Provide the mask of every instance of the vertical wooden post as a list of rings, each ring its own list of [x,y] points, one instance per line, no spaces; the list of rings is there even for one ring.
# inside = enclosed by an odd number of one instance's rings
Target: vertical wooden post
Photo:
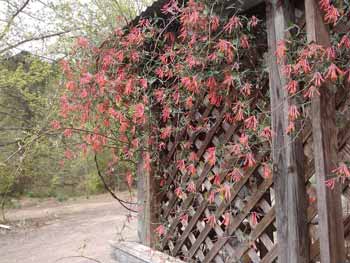
[[[278,262],[284,263],[286,262],[305,263],[309,263],[309,247],[306,210],[307,206],[307,201],[304,177],[303,156],[302,142],[298,134],[296,139],[287,135],[286,132],[288,125],[288,111],[290,103],[286,89],[284,87],[287,81],[281,72],[281,66],[277,63],[275,53],[277,49],[277,43],[287,37],[286,29],[294,19],[294,7],[292,1],[288,0],[267,0],[267,28],[269,51],[269,63],[270,89],[272,116],[272,129],[274,133],[272,154],[273,156],[273,170],[276,207],[277,234],[278,244]]]
[[[145,172],[144,168],[144,163],[142,157],[142,151],[137,158],[139,158],[137,166],[137,178],[138,182],[137,186],[138,214],[138,235],[140,242],[144,245],[149,246],[151,245],[150,240],[150,223],[149,225],[150,219],[150,204],[149,195],[150,197],[149,188],[149,179],[148,173]]]
[[[138,236],[141,243],[152,248],[155,248],[159,242],[158,236],[155,231],[159,224],[160,212],[160,205],[159,181],[155,175],[154,168],[149,171],[145,170],[144,153],[147,151],[151,152],[154,149],[147,149],[149,150],[140,151],[138,158],[139,158],[137,166],[138,190],[138,207],[139,205],[138,214]],[[146,136],[147,139],[143,139],[148,143],[149,136]]]
[[[315,96],[312,100],[312,115],[313,137],[313,144],[317,185],[317,199],[319,222],[320,253],[322,262],[327,263],[334,263],[345,262],[344,229],[342,216],[341,195],[341,187],[339,183],[336,184],[333,190],[329,189],[325,183],[337,163],[337,130],[335,120],[336,115],[335,102],[335,94],[325,85],[319,89],[321,96]],[[321,11],[316,0],[305,0],[305,14],[307,26],[307,32],[308,42],[312,42],[327,47],[331,46],[330,38],[328,30],[323,21]]]

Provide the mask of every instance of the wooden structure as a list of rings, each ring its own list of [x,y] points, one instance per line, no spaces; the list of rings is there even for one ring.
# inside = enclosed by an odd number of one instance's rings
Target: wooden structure
[[[325,182],[339,160],[350,161],[350,117],[344,119],[338,131],[335,121],[335,114],[347,112],[350,102],[347,91],[341,94],[332,94],[326,84],[323,88],[321,96],[313,98],[310,117],[299,136],[293,139],[286,135],[289,102],[284,87],[286,83],[274,56],[278,41],[285,39],[290,22],[299,19],[306,25],[308,40],[327,47],[330,43],[329,36],[316,0],[309,0],[293,2],[289,0],[267,0],[265,4],[263,1],[242,1],[242,10],[252,12],[246,9],[264,10],[265,14],[268,48],[266,57],[269,68],[269,82],[264,87],[271,93],[272,125],[274,135],[271,155],[273,160],[273,178],[263,179],[261,166],[257,165],[244,173],[243,178],[232,187],[228,202],[217,196],[213,204],[206,201],[213,185],[211,178],[214,174],[219,174],[222,183],[225,179],[225,173],[220,171],[219,165],[212,166],[205,162],[206,150],[210,147],[229,144],[238,140],[241,127],[237,125],[230,125],[225,120],[225,107],[216,107],[208,104],[206,99],[191,112],[193,125],[201,125],[204,119],[213,120],[199,133],[184,129],[167,144],[167,153],[163,158],[161,169],[170,173],[167,179],[168,191],[159,193],[155,188],[150,175],[146,175],[148,201],[154,204],[148,206],[147,214],[159,214],[158,222],[165,222],[169,228],[160,245],[160,249],[187,262],[296,262],[323,262],[342,263],[349,256],[350,218],[347,209],[350,203],[350,190],[348,184],[336,184],[333,190],[327,188]],[[198,176],[195,182],[197,189],[204,185],[197,194],[190,194],[180,200],[175,193],[176,186],[189,180],[188,172],[177,168],[175,163],[176,157],[183,149],[182,141],[190,141],[199,159],[196,163]],[[140,16],[148,16],[158,12],[165,1],[158,1]],[[173,211],[187,211],[189,215],[188,223],[183,224]],[[205,218],[213,213],[218,223],[213,226],[206,223]],[[310,203],[308,200],[313,189],[317,189],[317,201]],[[228,226],[223,225],[224,215],[228,212],[232,219]],[[262,159],[270,151],[265,149],[257,155]],[[256,216],[257,222],[251,222],[252,215]],[[305,14],[296,16],[296,12]],[[148,241],[149,245],[157,245]]]
[[[132,242],[128,242],[123,241],[123,242],[111,242],[112,252],[112,256],[117,262],[138,263],[184,263],[184,262],[180,260],[155,250],[150,249],[150,247],[138,243]]]

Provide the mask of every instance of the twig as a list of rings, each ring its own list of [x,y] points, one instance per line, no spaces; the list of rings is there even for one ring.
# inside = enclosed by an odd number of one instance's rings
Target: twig
[[[133,205],[136,203],[125,201],[120,198],[109,188],[104,179],[100,170],[97,159],[97,155],[95,153],[94,161],[95,159],[96,168],[99,176],[101,180],[102,181],[105,188],[112,196],[115,199],[126,209],[132,212],[138,213],[137,212],[137,211],[130,208],[125,205],[126,204]]]
[[[67,256],[69,257],[64,257],[60,258],[53,262],[55,263],[61,261],[65,259],[76,258],[82,258],[87,259],[94,262],[101,263],[102,263],[102,262],[96,259],[84,256]]]
[[[42,40],[49,38],[63,35],[71,32],[73,30],[69,30],[65,31],[57,32],[41,36],[29,38],[30,39],[25,39],[14,44],[10,45],[7,47],[1,50],[0,49],[0,54],[1,54],[7,51],[17,47],[28,42]]]

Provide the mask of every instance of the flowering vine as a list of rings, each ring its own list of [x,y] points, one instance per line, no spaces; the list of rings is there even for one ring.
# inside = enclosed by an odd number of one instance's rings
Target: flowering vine
[[[122,161],[130,161],[130,169],[125,175],[126,182],[131,186],[138,161],[142,159],[144,169],[159,177],[160,185],[164,191],[172,187],[178,199],[185,199],[188,195],[202,192],[211,205],[219,196],[228,203],[231,198],[230,188],[243,178],[245,171],[261,164],[263,178],[270,179],[272,175],[269,155],[270,143],[273,136],[270,126],[268,79],[264,57],[267,47],[265,24],[258,17],[241,15],[234,9],[224,13],[220,13],[222,3],[190,0],[186,5],[180,6],[177,1],[171,0],[161,8],[166,18],[157,17],[140,20],[134,27],[115,30],[111,36],[99,47],[93,45],[85,38],[78,38],[74,52],[69,61],[62,61],[62,68],[66,77],[66,88],[60,100],[62,121],[51,124],[57,129],[65,127],[64,135],[68,137],[79,133],[84,141],[80,147],[67,150],[66,157],[72,159],[74,150],[101,152],[107,150],[111,153],[110,169]],[[332,47],[327,48],[314,44],[307,44],[305,33],[301,28],[293,39],[279,42],[276,54],[277,62],[283,64],[283,73],[288,81],[285,87],[291,97],[303,95],[300,104],[290,106],[288,133],[292,136],[296,131],[295,124],[306,116],[304,109],[311,97],[318,96],[324,82],[333,83],[334,87],[342,87],[350,83],[349,32],[339,29],[349,18],[349,7],[344,5],[340,10],[328,0],[320,0],[320,6],[324,12],[324,21],[332,26]],[[237,127],[235,138],[219,145],[209,144],[201,156],[194,151],[192,135],[207,133],[215,126],[215,119],[204,116],[207,108],[217,110],[227,124]],[[214,186],[208,192],[204,185],[196,185],[199,174],[197,167],[202,160],[212,167],[217,167],[220,172],[207,176]],[[168,166],[169,161],[183,178],[170,183],[171,175],[169,169],[162,169]],[[333,172],[338,175],[348,177],[349,173],[347,166],[343,164]],[[213,227],[220,221],[214,214],[206,215],[206,222]],[[174,211],[184,225],[188,219],[187,211]],[[182,149],[180,154],[173,154],[167,159],[172,146],[178,143]],[[254,226],[259,222],[259,212],[252,211],[250,220]],[[161,236],[166,235],[166,226],[160,224],[155,231]],[[224,226],[230,223],[230,210],[221,218]],[[201,113],[202,118],[196,118],[196,113]],[[184,129],[183,139],[179,140]]]

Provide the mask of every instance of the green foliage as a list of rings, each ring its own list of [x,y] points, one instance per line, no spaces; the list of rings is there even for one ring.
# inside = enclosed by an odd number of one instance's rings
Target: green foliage
[[[45,0],[41,10],[31,9],[31,1],[25,8],[26,15],[20,12],[14,21],[8,24],[5,29],[0,26],[0,40],[7,40],[0,43],[0,196],[15,196],[23,194],[32,197],[41,197],[54,196],[60,200],[76,195],[84,194],[88,195],[103,192],[104,188],[97,175],[95,165],[91,155],[83,156],[77,156],[72,160],[66,160],[64,152],[67,147],[80,144],[81,136],[75,136],[71,138],[63,137],[59,131],[53,131],[50,124],[52,120],[57,118],[61,81],[61,74],[57,64],[33,55],[25,51],[12,55],[17,52],[10,46],[15,46],[23,40],[30,42],[38,35],[43,36],[56,32],[67,31],[67,34],[63,34],[44,45],[46,49],[39,54],[55,59],[72,51],[76,36],[87,36],[93,43],[98,43],[117,27],[122,26],[153,1],[147,0],[134,1],[122,0],[117,1],[111,0],[75,1],[64,0]],[[6,21],[8,15],[20,9],[24,1],[19,1],[8,7],[6,12],[0,11],[0,18]],[[107,183],[115,187],[119,185],[125,185],[125,181],[112,176],[107,178]],[[107,167],[109,155],[105,154],[99,157],[101,168]],[[46,21],[36,27],[24,28],[24,24],[31,24],[32,18],[38,21]],[[128,170],[128,164],[121,163],[120,174]]]

